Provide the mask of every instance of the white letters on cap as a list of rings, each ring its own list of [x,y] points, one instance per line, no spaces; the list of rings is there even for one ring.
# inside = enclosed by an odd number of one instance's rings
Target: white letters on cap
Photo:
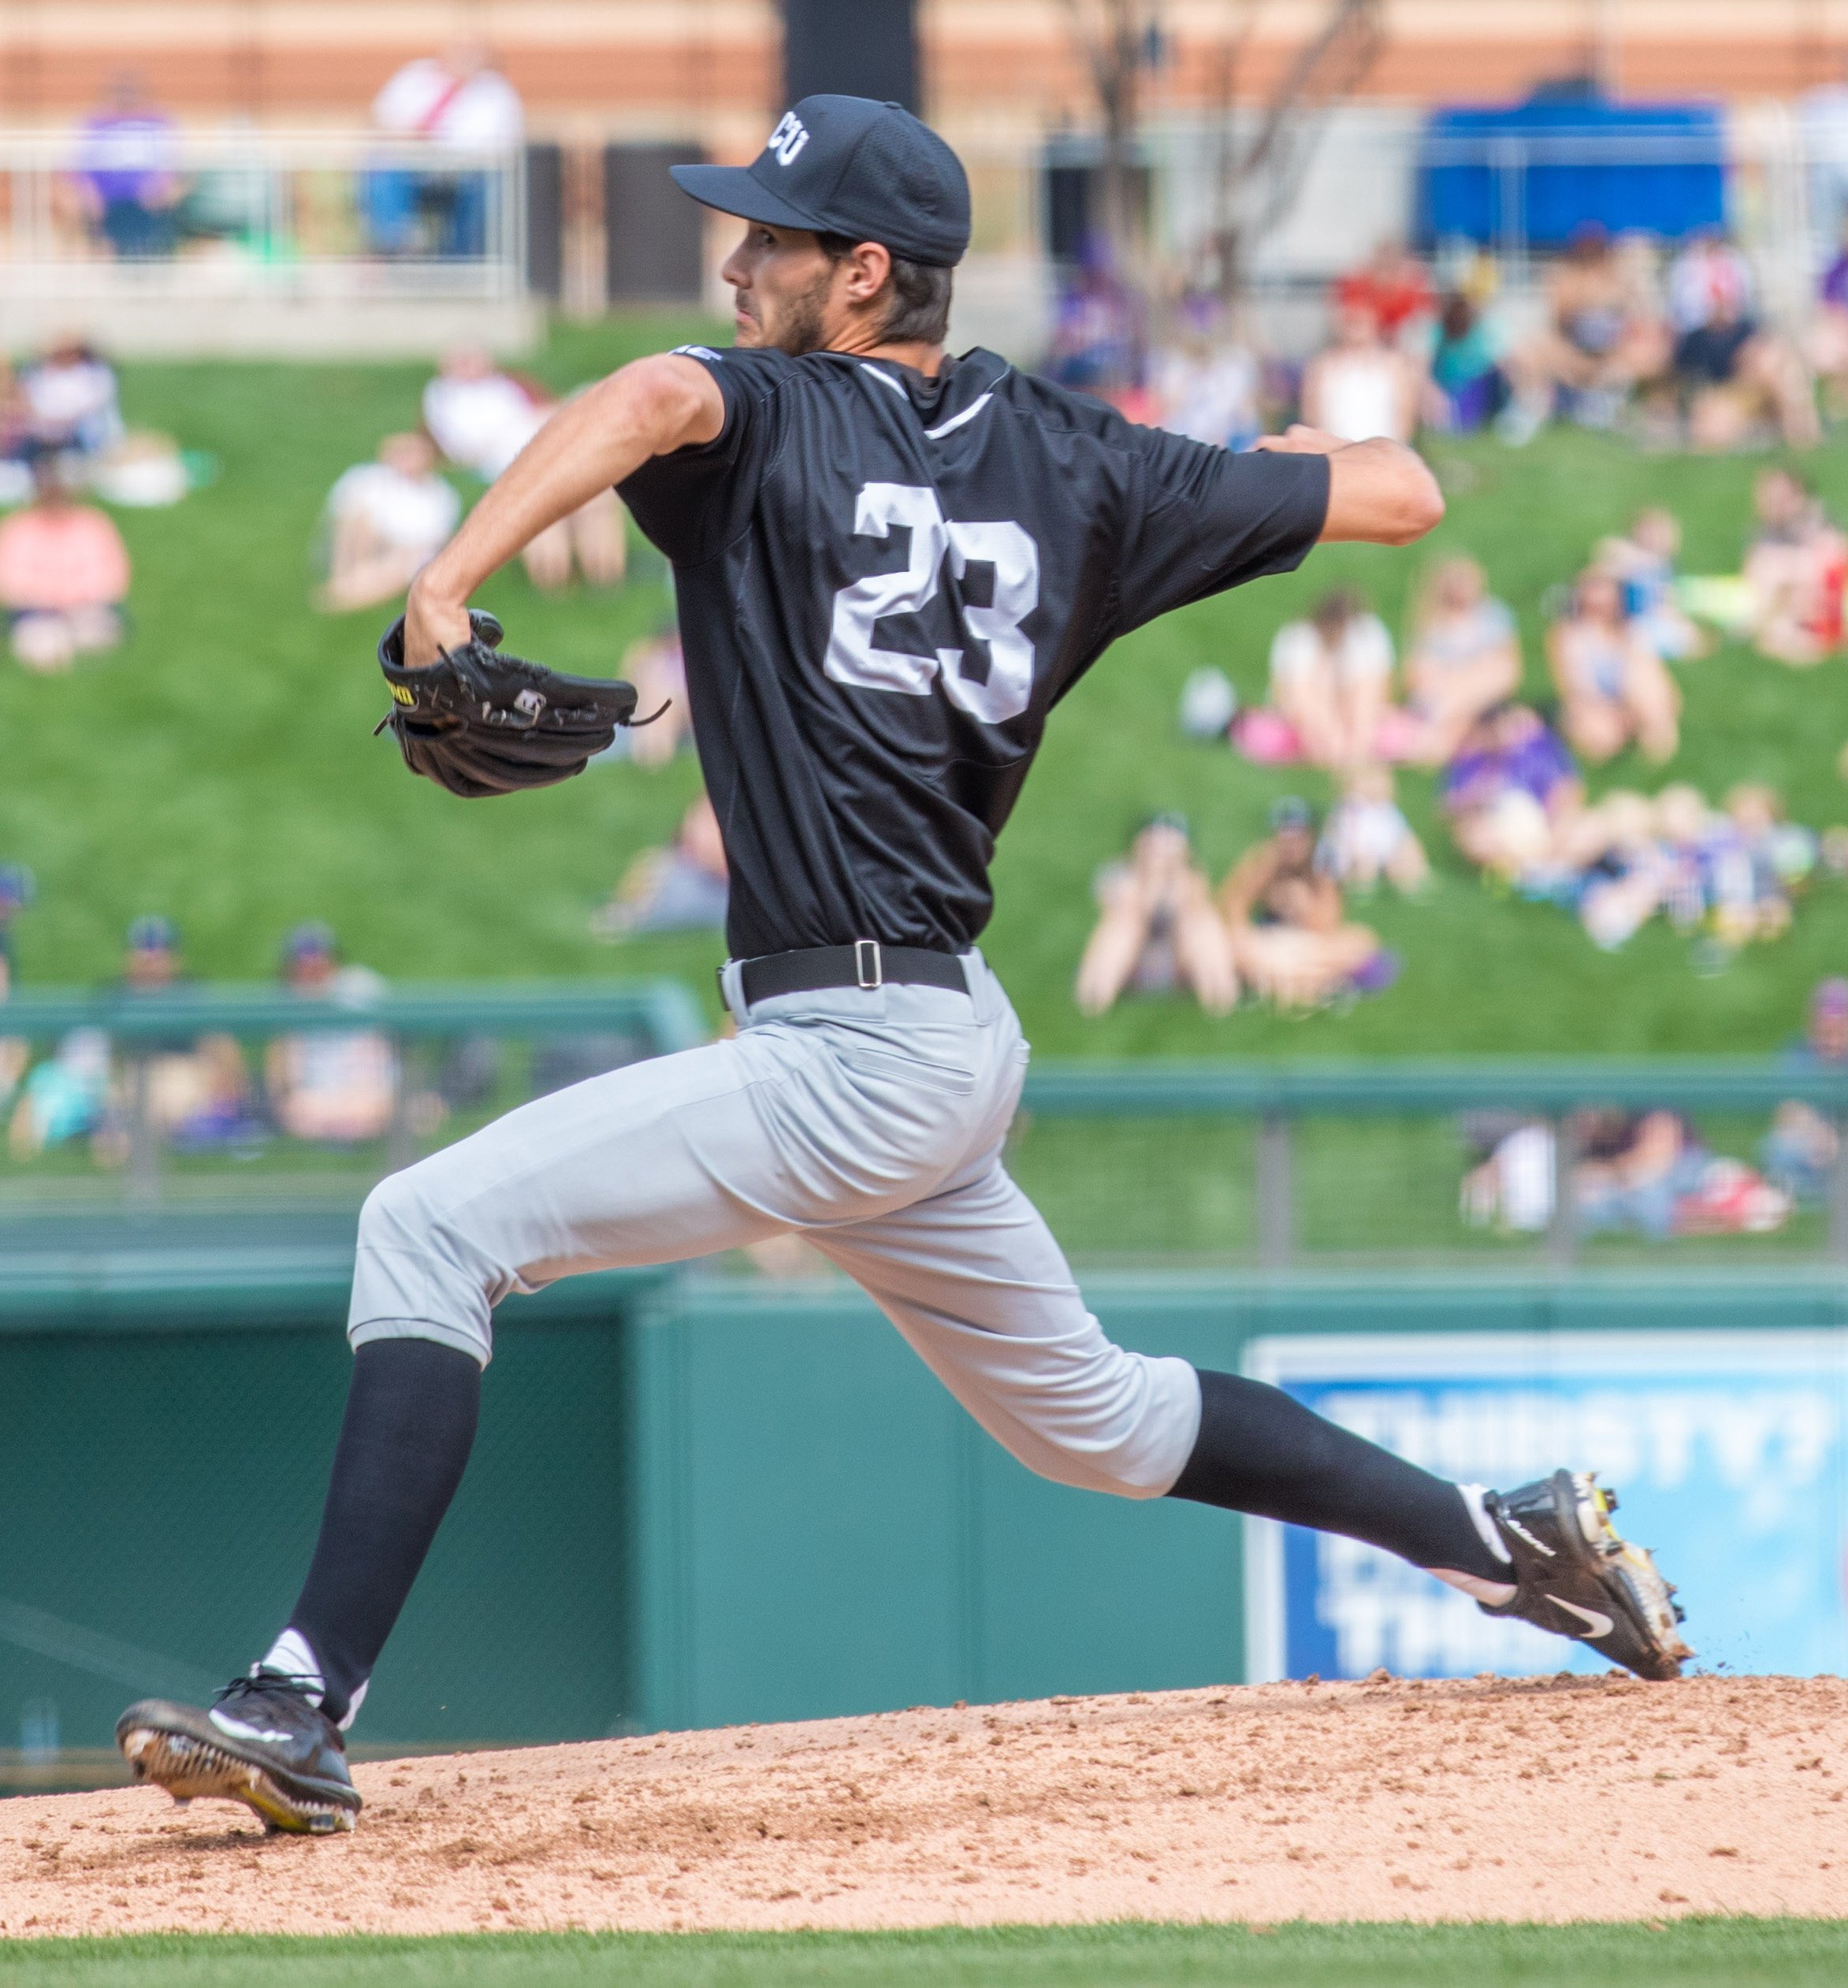
[[[793,112],[786,112],[768,141],[767,148],[785,168],[790,165],[809,141],[810,132]]]

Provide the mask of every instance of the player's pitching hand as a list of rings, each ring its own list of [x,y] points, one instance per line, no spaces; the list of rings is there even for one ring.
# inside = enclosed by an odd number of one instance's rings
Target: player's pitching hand
[[[406,667],[427,668],[437,662],[444,652],[463,648],[470,641],[472,631],[467,607],[429,600],[415,582],[407,597],[403,660]]]
[[[1331,455],[1350,446],[1343,438],[1303,423],[1292,423],[1282,435],[1261,436],[1254,445],[1256,450],[1276,452]]]

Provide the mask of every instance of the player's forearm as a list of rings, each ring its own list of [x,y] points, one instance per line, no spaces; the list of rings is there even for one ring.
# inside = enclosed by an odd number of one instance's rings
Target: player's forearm
[[[694,361],[668,355],[627,366],[560,408],[483,496],[448,545],[422,570],[416,591],[424,603],[459,608],[486,578],[539,535],[604,490],[621,482],[654,456],[716,437],[723,424],[723,399],[707,370]]]

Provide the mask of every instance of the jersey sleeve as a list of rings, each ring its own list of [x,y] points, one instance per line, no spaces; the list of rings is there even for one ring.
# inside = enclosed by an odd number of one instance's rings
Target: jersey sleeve
[[[1324,456],[1265,451],[1236,454],[1159,430],[1130,429],[1140,461],[1125,526],[1114,634],[1121,634],[1171,610],[1265,575],[1294,570],[1317,542],[1326,518],[1329,485],[1329,465]]]
[[[720,389],[725,407],[724,425],[715,440],[654,458],[617,487],[619,494],[650,541],[676,565],[697,565],[723,549],[745,528],[772,446],[768,402],[788,373],[790,361],[781,353],[687,346],[675,351],[705,366]]]

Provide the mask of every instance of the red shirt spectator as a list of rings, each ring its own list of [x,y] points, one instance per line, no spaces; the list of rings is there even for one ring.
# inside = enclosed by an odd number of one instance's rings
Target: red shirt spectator
[[[1334,287],[1334,302],[1338,313],[1361,309],[1371,313],[1378,322],[1382,339],[1394,343],[1407,325],[1434,313],[1437,299],[1434,287],[1421,263],[1402,244],[1383,243],[1364,266],[1338,279]]]

